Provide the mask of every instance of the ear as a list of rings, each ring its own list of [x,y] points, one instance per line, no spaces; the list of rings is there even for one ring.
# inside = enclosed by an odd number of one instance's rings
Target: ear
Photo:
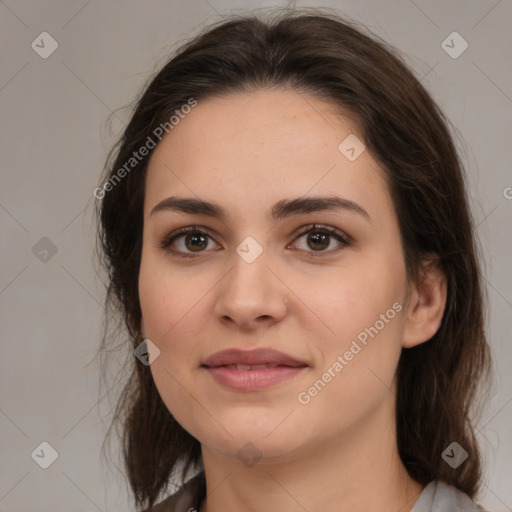
[[[441,324],[446,304],[447,288],[446,276],[439,263],[439,258],[435,256],[423,260],[423,267],[416,283],[410,283],[410,292],[406,315],[402,345],[406,348],[410,348],[429,340],[438,330]]]
[[[145,328],[144,321],[141,317],[140,330],[140,332],[142,336],[143,339],[146,339]]]

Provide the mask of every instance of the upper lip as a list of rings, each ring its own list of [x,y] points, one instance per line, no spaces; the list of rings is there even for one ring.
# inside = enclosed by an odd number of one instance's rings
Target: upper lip
[[[216,367],[228,365],[239,364],[257,365],[264,364],[274,364],[294,367],[309,366],[304,362],[300,361],[288,355],[273,349],[268,348],[264,348],[252,350],[242,350],[233,348],[217,352],[207,358],[204,362],[204,366],[209,367]]]

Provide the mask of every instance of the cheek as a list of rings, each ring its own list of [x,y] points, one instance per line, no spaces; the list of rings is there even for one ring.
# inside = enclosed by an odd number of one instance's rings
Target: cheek
[[[329,338],[337,343],[352,339],[360,332],[378,322],[378,327],[382,327],[383,320],[387,331],[393,323],[396,328],[400,322],[397,307],[393,308],[393,304],[403,302],[405,290],[405,277],[400,269],[400,264],[388,265],[381,260],[362,262],[357,265],[351,265],[338,269],[320,282],[316,279],[316,286],[311,287],[311,279],[306,278],[296,289],[298,295],[306,298],[307,302],[329,328]],[[384,320],[380,315],[385,315]]]
[[[159,347],[160,354],[149,367],[156,387],[167,408],[178,422],[195,437],[201,436],[200,431],[196,431],[195,427],[204,423],[205,419],[200,410],[191,407],[191,396],[197,394],[192,376],[194,367],[199,364],[199,352],[201,340],[198,320],[203,316],[201,294],[191,283],[190,277],[181,276],[175,272],[171,275],[157,258],[143,257],[139,275],[139,295],[146,336]]]
[[[151,370],[158,389],[169,408],[174,403],[191,399],[189,395],[181,397],[182,385],[189,391],[193,391],[194,385],[192,374],[201,365],[202,349],[208,331],[204,325],[211,316],[211,299],[206,293],[213,287],[214,281],[210,285],[207,275],[200,276],[192,269],[184,272],[171,269],[170,265],[157,256],[151,255],[143,256],[139,276],[139,295],[146,336],[159,347],[160,355],[151,365]]]
[[[383,382],[388,387],[392,381],[401,350],[401,344],[403,333],[403,302],[405,290],[405,271],[399,258],[393,263],[396,255],[390,253],[389,258],[373,257],[358,266],[347,266],[347,271],[341,270],[325,283],[324,291],[311,295],[311,306],[319,315],[329,329],[327,336],[315,340],[318,358],[321,364],[314,376],[321,378],[329,368],[337,377],[330,380],[330,375],[325,375],[325,380],[334,383],[329,385],[330,391],[326,396],[332,393],[334,399],[350,400],[345,394],[354,392],[358,397],[362,391],[361,387],[368,386],[367,392],[371,395],[370,389],[377,385],[373,392],[378,394]],[[340,363],[338,355],[343,359]]]
[[[193,277],[181,272],[171,271],[171,266],[158,256],[143,251],[138,284],[140,305],[146,329],[146,333],[149,338],[153,337],[157,340],[165,341],[178,327],[182,328],[189,323],[188,315],[198,305],[200,297],[199,291],[193,283]]]
[[[333,300],[324,302],[318,311],[333,332],[329,336],[315,339],[315,348],[319,363],[315,370],[294,398],[299,408],[308,420],[319,417],[326,435],[330,432],[334,433],[341,427],[348,427],[378,408],[389,396],[401,351],[401,340],[403,329],[403,310],[401,288],[387,273],[377,280],[378,274],[353,272],[342,281],[333,282],[330,289]],[[340,416],[325,415],[334,408],[340,411]],[[312,429],[317,425],[313,420]]]

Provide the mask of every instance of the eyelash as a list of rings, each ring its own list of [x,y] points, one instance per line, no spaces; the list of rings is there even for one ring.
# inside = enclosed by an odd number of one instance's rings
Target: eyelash
[[[331,227],[319,224],[311,224],[306,226],[305,230],[298,234],[296,239],[307,234],[313,233],[318,234],[318,233],[330,235],[340,242],[341,246],[336,249],[328,251],[306,251],[309,257],[314,258],[324,257],[340,251],[351,244],[351,240],[349,236]],[[206,251],[201,251],[197,253],[184,253],[170,248],[173,242],[182,236],[191,233],[205,235],[210,238],[212,237],[199,226],[189,226],[180,229],[164,237],[159,243],[159,247],[166,250],[179,257],[188,258],[196,258]]]

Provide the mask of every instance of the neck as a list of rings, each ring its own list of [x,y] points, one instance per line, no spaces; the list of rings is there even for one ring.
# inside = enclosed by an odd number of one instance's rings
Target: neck
[[[364,424],[354,425],[351,431],[342,433],[336,440],[329,440],[328,447],[316,444],[302,450],[301,454],[285,461],[271,463],[261,459],[255,466],[249,467],[206,447],[202,447],[207,489],[207,497],[200,508],[200,512],[227,512],[243,510],[250,512],[265,512],[270,509],[282,512],[296,512],[302,510],[310,512],[338,512],[342,510],[373,512],[393,511],[410,512],[424,487],[410,477],[399,456],[396,441],[396,427],[393,404],[384,404],[369,418],[365,418]],[[395,393],[389,392],[389,400],[393,401]]]

